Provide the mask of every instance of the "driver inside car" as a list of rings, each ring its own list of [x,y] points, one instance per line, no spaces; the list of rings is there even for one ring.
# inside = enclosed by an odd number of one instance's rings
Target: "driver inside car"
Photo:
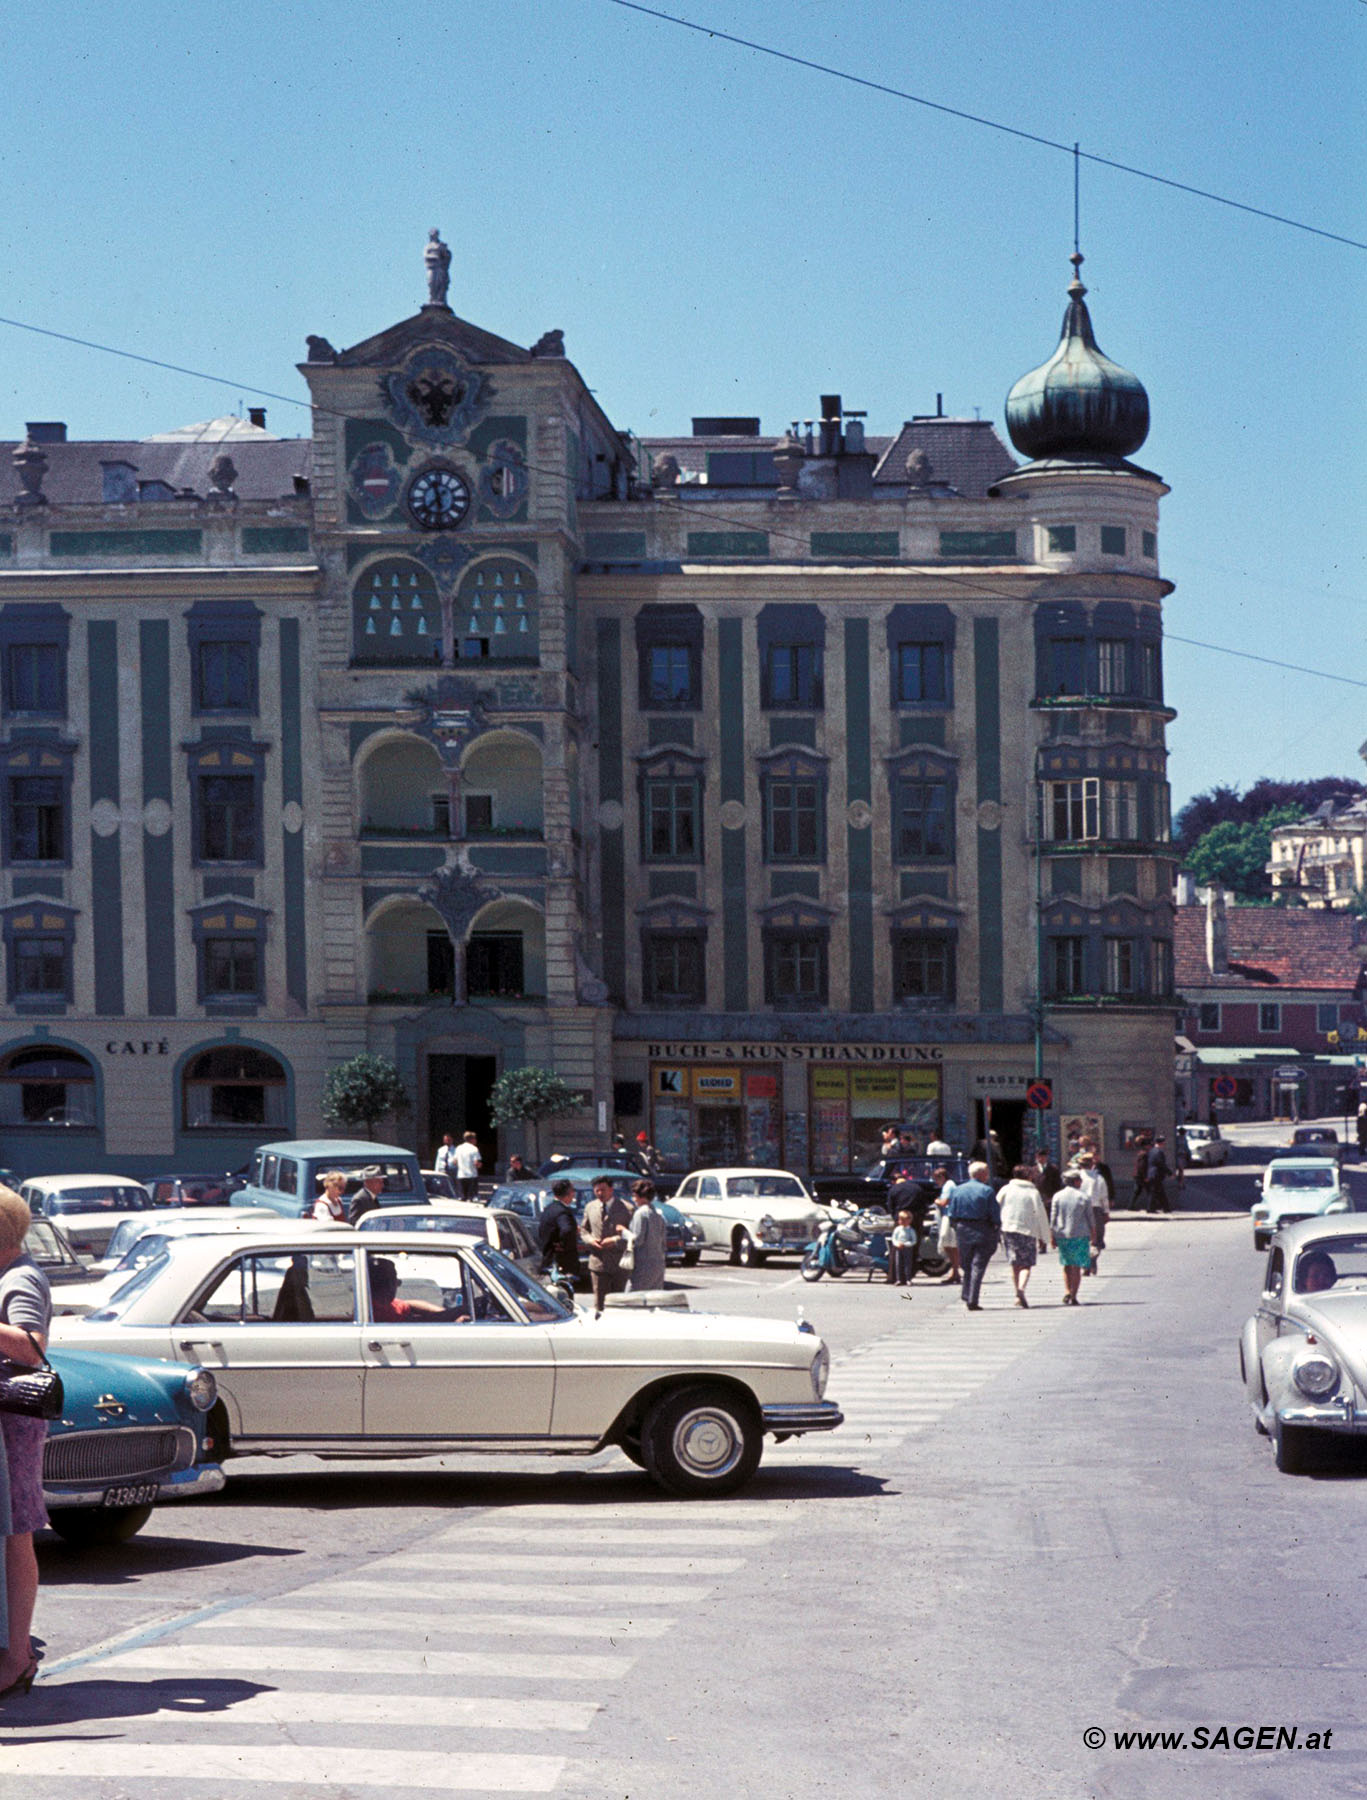
[[[1337,1269],[1331,1256],[1327,1252],[1317,1251],[1302,1258],[1297,1266],[1296,1277],[1296,1291],[1306,1293],[1325,1291],[1333,1287],[1337,1279]]]
[[[418,1317],[433,1317],[452,1322],[470,1322],[470,1315],[463,1312],[453,1317],[443,1306],[428,1301],[398,1298],[399,1277],[395,1263],[386,1257],[372,1257],[370,1261],[370,1285],[372,1318],[377,1322],[399,1322]]]

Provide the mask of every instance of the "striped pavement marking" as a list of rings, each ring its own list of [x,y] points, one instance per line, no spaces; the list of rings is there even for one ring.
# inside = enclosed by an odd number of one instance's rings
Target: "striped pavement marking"
[[[503,1653],[495,1650],[445,1651],[393,1647],[373,1648],[349,1643],[333,1649],[314,1643],[239,1644],[166,1639],[157,1644],[115,1653],[104,1666],[114,1671],[156,1669],[167,1673],[245,1671],[254,1675],[307,1673],[340,1675],[375,1674],[386,1676],[466,1675],[584,1682],[621,1680],[633,1665],[630,1657],[563,1651],[550,1656],[527,1652]],[[420,1621],[409,1621],[416,1634],[424,1629]]]
[[[592,1585],[555,1583],[554,1596],[557,1604],[586,1605],[607,1600],[618,1606],[676,1606],[692,1604],[718,1591],[715,1583],[691,1586],[653,1586],[611,1581]],[[400,1584],[392,1580],[352,1579],[329,1584],[327,1593],[347,1599],[372,1598],[401,1601],[406,1595],[413,1606],[428,1604],[440,1597],[440,1588],[431,1576],[421,1585]],[[546,1583],[507,1583],[461,1577],[457,1591],[461,1600],[498,1600],[511,1604],[531,1602],[545,1607],[547,1599]],[[549,1615],[542,1613],[542,1625],[545,1630]],[[573,1619],[567,1622],[577,1632]]]
[[[317,1792],[351,1796],[366,1788],[498,1793],[550,1793],[558,1783],[566,1758],[558,1756],[415,1750],[376,1750],[331,1746],[302,1747],[277,1740],[269,1746],[216,1745],[196,1737],[191,1754],[185,1745],[120,1742],[104,1736],[96,1740],[31,1741],[5,1746],[4,1765],[7,1779],[67,1778],[81,1783],[80,1791],[89,1792],[94,1778],[118,1781],[172,1780],[181,1792],[206,1788],[210,1796],[228,1782],[288,1786],[294,1797]]]
[[[744,1564],[739,1557],[671,1557],[665,1556],[524,1554],[488,1552],[458,1552],[447,1555],[426,1551],[419,1553],[398,1555],[387,1560],[385,1566],[400,1571],[415,1569],[445,1570],[452,1573],[485,1573],[494,1570],[546,1575],[571,1574],[723,1575],[736,1573]],[[603,1544],[606,1527],[596,1535],[596,1543]]]
[[[357,1633],[412,1630],[420,1618],[424,1638],[473,1635],[593,1638],[658,1638],[676,1623],[671,1617],[632,1619],[622,1615],[592,1615],[577,1619],[543,1613],[523,1615],[496,1612],[472,1613],[462,1608],[456,1615],[432,1614],[430,1589],[426,1617],[410,1608],[392,1611],[379,1608],[352,1612],[319,1608],[306,1591],[297,1597],[297,1604],[274,1604],[212,1618],[191,1628],[197,1633],[239,1632],[245,1627],[256,1630]]]

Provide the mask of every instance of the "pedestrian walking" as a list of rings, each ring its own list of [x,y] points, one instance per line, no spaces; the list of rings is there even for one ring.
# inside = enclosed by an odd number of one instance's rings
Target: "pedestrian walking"
[[[981,1310],[979,1295],[988,1263],[998,1247],[1000,1237],[1001,1215],[995,1194],[988,1180],[989,1166],[980,1160],[969,1163],[967,1181],[954,1185],[949,1198],[947,1212],[957,1237],[962,1273],[962,1301],[969,1311]]]
[[[1131,1206],[1138,1211],[1145,1203],[1148,1190],[1148,1178],[1147,1173],[1149,1146],[1146,1142],[1139,1148],[1133,1172],[1134,1189]]]
[[[571,1180],[563,1176],[552,1184],[552,1202],[542,1215],[538,1228],[538,1243],[541,1274],[548,1274],[553,1266],[576,1287],[581,1277],[579,1222],[573,1206],[575,1190]]]
[[[1363,1102],[1358,1107],[1356,1123],[1356,1134],[1359,1156],[1367,1155],[1367,1102]]]
[[[1090,1265],[1093,1239],[1093,1216],[1090,1202],[1082,1191],[1081,1170],[1070,1169],[1064,1173],[1061,1187],[1051,1203],[1050,1214],[1051,1232],[1060,1257],[1065,1288],[1063,1304],[1070,1307],[1080,1304],[1078,1294],[1083,1273]]]
[[[631,1206],[617,1195],[612,1177],[602,1176],[593,1181],[593,1198],[585,1209],[580,1235],[582,1241],[588,1248],[588,1266],[593,1293],[595,1312],[601,1314],[608,1295],[622,1291],[626,1277],[621,1266],[633,1215]]]
[[[1028,1309],[1026,1294],[1030,1273],[1037,1261],[1038,1251],[1050,1247],[1050,1219],[1027,1164],[1017,1164],[997,1197],[1001,1215],[1002,1245],[1010,1265],[1016,1306]]]
[[[436,1173],[454,1177],[456,1144],[453,1134],[449,1133],[444,1134],[441,1146],[438,1148],[434,1162],[434,1169]]]
[[[946,1166],[940,1166],[933,1169],[931,1178],[938,1188],[935,1204],[939,1211],[939,1222],[937,1232],[937,1250],[950,1262],[950,1271],[941,1285],[958,1285],[961,1281],[961,1266],[957,1235],[948,1214],[949,1201],[955,1185]]]
[[[1036,1148],[1031,1175],[1046,1209],[1061,1186],[1062,1177],[1059,1168],[1050,1158],[1046,1147],[1042,1145]]]
[[[1094,1152],[1084,1149],[1079,1154],[1077,1165],[1081,1178],[1080,1188],[1092,1207],[1093,1222],[1092,1250],[1087,1274],[1096,1275],[1099,1257],[1106,1243],[1106,1227],[1109,1217],[1109,1203],[1105,1182],[1096,1167]]]
[[[30,1691],[37,1668],[30,1636],[39,1578],[32,1533],[48,1525],[42,1490],[42,1467],[47,1421],[7,1412],[0,1415],[0,1512],[9,1517],[4,1546],[4,1579],[0,1589],[5,1598],[4,1647],[0,1654],[0,1701]],[[42,1363],[51,1319],[51,1296],[47,1277],[23,1249],[31,1217],[27,1204],[11,1189],[0,1186],[0,1356],[33,1368]]]
[[[1165,1184],[1168,1177],[1172,1172],[1165,1154],[1165,1138],[1159,1134],[1147,1153],[1145,1164],[1145,1177],[1149,1212],[1157,1211],[1170,1214],[1172,1210]]]
[[[461,1141],[455,1148],[452,1160],[461,1198],[468,1201],[477,1201],[481,1160],[475,1132],[466,1130]]]
[[[654,1207],[655,1189],[653,1181],[643,1178],[633,1184],[634,1211],[629,1229],[627,1289],[634,1292],[658,1290],[665,1286],[667,1225],[664,1216]]]
[[[352,1197],[349,1213],[349,1222],[354,1226],[358,1225],[366,1213],[381,1206],[380,1197],[384,1191],[385,1177],[383,1168],[378,1165],[369,1165],[361,1171],[361,1186]]]
[[[911,1210],[904,1208],[898,1212],[896,1223],[889,1240],[889,1270],[887,1279],[890,1284],[902,1286],[910,1284],[916,1273],[918,1233]]]

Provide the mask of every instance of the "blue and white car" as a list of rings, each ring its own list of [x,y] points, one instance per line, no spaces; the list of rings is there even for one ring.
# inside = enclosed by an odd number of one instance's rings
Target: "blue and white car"
[[[1262,1175],[1260,1196],[1251,1209],[1254,1247],[1259,1253],[1266,1250],[1274,1233],[1282,1226],[1313,1217],[1350,1212],[1352,1207],[1337,1160],[1323,1156],[1280,1156],[1268,1164]]]

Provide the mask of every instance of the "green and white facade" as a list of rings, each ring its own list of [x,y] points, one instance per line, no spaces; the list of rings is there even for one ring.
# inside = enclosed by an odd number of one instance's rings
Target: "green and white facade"
[[[1171,920],[1157,532],[1161,480],[1131,463],[1139,385],[1099,357],[1076,283],[1058,357],[1014,392],[1007,422],[1031,460],[1019,465],[988,422],[923,417],[880,439],[827,396],[820,430],[765,437],[754,419],[695,420],[692,436],[641,442],[612,426],[552,332],[529,351],[475,328],[440,303],[344,352],[310,339],[313,436],[289,441],[235,419],[135,443],[80,444],[49,423],[0,453],[0,745],[3,749],[4,1036],[0,1037],[0,1161],[20,1170],[231,1168],[262,1138],[318,1133],[325,1068],[363,1048],[395,1057],[415,1102],[391,1127],[427,1155],[445,1130],[487,1132],[487,1086],[502,1067],[554,1065],[586,1099],[557,1140],[592,1145],[612,1129],[649,1132],[674,1164],[759,1159],[806,1169],[858,1162],[892,1118],[972,1142],[992,1122],[1010,1149],[1036,1072],[1054,1079],[1058,1118],[1091,1120],[1115,1154],[1126,1131],[1171,1123]]]

